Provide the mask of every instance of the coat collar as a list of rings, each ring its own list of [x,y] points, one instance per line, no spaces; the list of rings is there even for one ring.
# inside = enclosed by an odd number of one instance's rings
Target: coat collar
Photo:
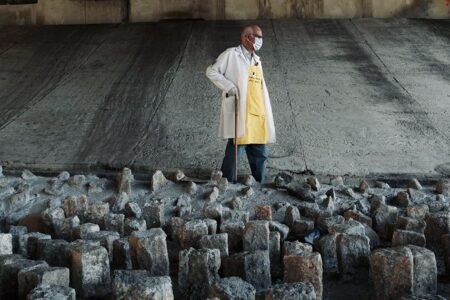
[[[246,62],[247,62],[247,59],[245,57],[244,53],[243,53],[241,45],[240,45],[236,47],[235,46],[235,51],[237,51],[240,57]],[[261,61],[259,56],[254,52],[253,54],[253,58],[256,63],[259,64]]]

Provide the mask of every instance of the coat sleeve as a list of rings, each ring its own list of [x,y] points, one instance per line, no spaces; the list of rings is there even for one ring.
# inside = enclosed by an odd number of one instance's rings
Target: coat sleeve
[[[224,76],[227,69],[228,61],[230,55],[229,51],[225,51],[217,58],[216,62],[208,67],[206,71],[206,76],[220,89],[224,92],[228,92],[231,88],[235,87],[235,84]]]

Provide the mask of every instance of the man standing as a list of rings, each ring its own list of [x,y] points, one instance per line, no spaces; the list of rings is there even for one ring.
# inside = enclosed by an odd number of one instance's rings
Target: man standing
[[[267,158],[267,151],[266,144],[275,142],[275,130],[270,100],[266,84],[263,76],[260,58],[254,53],[262,47],[262,31],[257,25],[245,27],[241,32],[241,46],[226,49],[218,58],[215,63],[207,68],[206,75],[222,92],[222,101],[220,118],[219,135],[228,140],[221,169],[225,177],[231,182],[235,181],[234,148],[236,142],[238,146],[238,163],[245,149],[252,174],[258,182],[263,182],[265,165]],[[235,100],[237,100],[237,139],[235,139]]]

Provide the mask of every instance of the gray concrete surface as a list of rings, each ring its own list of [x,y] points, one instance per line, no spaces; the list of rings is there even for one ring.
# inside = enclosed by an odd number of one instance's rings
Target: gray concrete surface
[[[204,75],[206,67],[226,48],[237,45],[241,28],[246,22],[169,21],[149,24],[24,27],[0,27],[0,164],[7,169],[28,167],[33,170],[75,170],[96,171],[129,166],[137,172],[158,169],[182,169],[188,174],[209,172],[220,166],[225,144],[217,135],[220,98],[219,92]],[[283,170],[302,172],[308,169],[317,174],[329,174],[365,176],[371,174],[401,174],[450,175],[450,21],[360,19],[356,20],[325,20],[305,21],[290,19],[256,22],[263,28],[264,44],[260,54],[273,104],[278,143],[270,146],[269,172],[274,173]],[[249,172],[245,165],[242,172]]]

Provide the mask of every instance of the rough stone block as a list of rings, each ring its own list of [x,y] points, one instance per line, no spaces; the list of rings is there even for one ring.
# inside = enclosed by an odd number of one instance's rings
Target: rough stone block
[[[240,197],[236,196],[235,196],[231,199],[230,203],[230,207],[233,209],[241,209],[242,207],[242,201]]]
[[[253,186],[257,184],[257,182],[255,178],[251,175],[245,175],[245,177],[243,179],[243,184],[247,186]]]
[[[76,292],[79,297],[102,297],[110,293],[111,289],[110,267],[108,253],[106,249],[98,244],[79,240],[74,242],[67,246],[66,251],[70,267],[71,286],[75,288]]]
[[[243,247],[243,235],[245,226],[243,222],[241,221],[225,221],[227,222],[223,222],[220,226],[220,232],[223,233],[227,233],[228,237],[229,252],[232,252],[230,253],[241,251]]]
[[[130,201],[128,193],[122,192],[117,196],[113,196],[110,201],[111,209],[112,212],[116,213],[123,212],[125,209],[126,204]]]
[[[209,235],[216,234],[217,232],[217,221],[213,219],[204,219],[204,221],[206,224],[208,228],[208,233]]]
[[[373,251],[370,257],[370,264],[374,287],[374,292],[376,299],[398,299],[402,296],[407,295],[412,295],[413,291],[413,256],[411,250],[405,247],[399,248],[385,248]]]
[[[226,177],[222,177],[219,181],[217,185],[220,191],[224,192],[228,189],[229,185],[228,180]]]
[[[43,223],[48,227],[46,228],[52,229],[53,234],[55,230],[55,225],[59,223],[63,220],[65,219],[65,214],[64,210],[60,207],[54,207],[52,208],[48,208],[44,210],[41,214],[41,216]]]
[[[352,219],[361,223],[364,224],[369,225],[367,226],[372,227],[372,218],[369,217],[359,212],[359,211],[348,210],[344,212],[344,218],[347,220]]]
[[[271,221],[272,219],[272,207],[269,205],[256,205],[255,207],[255,211],[256,219],[261,220]]]
[[[209,292],[209,298],[213,298],[215,297],[221,300],[233,300],[237,299],[246,300],[254,300],[256,296],[256,290],[252,285],[238,277],[226,277],[228,278],[223,278],[217,281],[210,287]]]
[[[183,180],[186,176],[182,171],[178,169],[174,173],[170,174],[170,180],[174,181],[175,182],[179,182]]]
[[[395,206],[402,207],[406,208],[410,203],[410,196],[407,192],[403,191],[399,191],[396,196],[392,198],[390,203]]]
[[[75,175],[71,177],[70,177],[68,182],[70,186],[76,186],[80,187],[86,184],[86,177],[83,175]]]
[[[157,228],[162,227],[163,223],[163,219],[164,205],[157,201],[151,201],[153,202],[146,203],[143,208],[143,218],[145,219],[147,226],[147,228]]]
[[[289,227],[283,224],[276,221],[273,221],[269,222],[269,227],[270,231],[275,231],[279,233],[281,241],[283,241],[288,237],[289,231],[290,230]]]
[[[203,216],[206,218],[208,218],[216,220],[221,220],[222,217],[223,207],[220,203],[213,202],[215,203],[205,203],[203,210]]]
[[[115,240],[114,239],[113,246],[113,260],[112,265],[113,269],[117,269],[130,270],[134,267],[132,265],[131,252],[128,239],[129,238],[123,238]]]
[[[425,294],[427,295],[418,296],[420,297],[414,296],[405,296],[400,299],[401,300],[449,300],[439,295],[429,294]]]
[[[128,202],[125,206],[124,213],[127,218],[141,218],[142,214],[142,211],[139,205],[135,202]]]
[[[89,207],[87,198],[84,195],[79,197],[70,196],[64,199],[63,206],[64,211],[66,217],[81,216],[87,213],[88,207]]]
[[[153,174],[151,182],[151,191],[155,192],[156,191],[160,190],[162,187],[166,186],[169,182],[164,175],[160,170],[158,170]]]
[[[424,220],[420,220],[406,217],[398,217],[397,222],[395,227],[398,229],[412,231],[422,234],[424,234],[426,225],[426,223]]]
[[[212,182],[216,184],[219,182],[223,175],[223,172],[219,170],[213,170],[211,173],[210,179],[211,181]]]
[[[320,183],[317,177],[311,176],[313,177],[308,177],[306,183],[311,186],[311,189],[315,191],[319,191],[321,187]]]
[[[313,250],[311,245],[297,241],[285,241],[283,244],[282,254],[283,258],[284,256],[293,255],[307,255],[311,254]]]
[[[88,209],[85,217],[85,221],[87,222],[94,223],[99,225],[101,229],[104,229],[104,219],[106,215],[110,213],[110,207],[109,203],[105,202],[106,203],[94,203],[90,205]]]
[[[246,187],[242,189],[241,192],[244,197],[251,198],[255,193],[254,189],[251,187]]]
[[[321,231],[323,231],[327,233],[329,233],[330,228],[335,225],[344,223],[345,222],[345,218],[342,216],[338,215],[334,216],[330,216],[326,214],[324,214],[317,219],[318,227]]]
[[[68,240],[70,241],[73,240],[73,233],[74,229],[79,227],[80,225],[80,220],[78,216],[74,216],[72,217],[71,217],[60,220],[55,221],[53,226],[54,228],[54,236],[57,238]]]
[[[23,269],[18,273],[18,283],[19,299],[26,299],[27,294],[36,287],[40,284],[49,284],[69,287],[70,281],[69,268],[41,266],[35,266]]]
[[[64,254],[65,250],[69,243],[64,240],[48,240],[44,239],[38,241],[37,246],[37,259],[46,261],[50,266],[55,267],[66,267],[67,263]]]
[[[224,207],[222,215],[222,221],[225,222],[229,222],[227,221],[234,222],[240,222],[247,223],[249,220],[249,212],[245,211],[232,211],[226,210]]]
[[[436,262],[435,255],[432,251],[422,247],[411,245],[406,246],[411,250],[413,257],[413,263],[414,267],[413,272],[413,293],[417,296],[429,294],[433,294],[437,293],[437,267]]]
[[[197,193],[198,187],[197,189],[197,184],[191,181],[187,183],[185,189],[187,193],[191,195],[195,195]]]
[[[126,218],[124,224],[124,235],[127,236],[131,235],[133,231],[146,231],[147,229],[146,222],[144,219],[130,218]]]
[[[257,292],[267,289],[271,284],[270,260],[269,251],[256,251],[254,252],[242,252],[223,258],[223,264],[222,262],[224,276],[228,277],[235,276],[239,277],[253,285]]]
[[[312,300],[316,300],[317,298],[314,289],[313,285],[310,283],[298,282],[293,283],[287,283],[274,285],[271,289],[267,291],[265,296],[265,300],[287,300],[291,299]]]
[[[33,233],[28,233],[23,235],[19,237],[19,254],[23,255],[23,256],[32,258],[36,257],[36,253],[37,245],[38,241],[43,239],[50,240],[52,236],[45,234],[44,234],[37,232],[31,232]]]
[[[327,234],[314,241],[314,246],[321,255],[323,262],[323,267],[325,272],[330,273],[336,273],[340,270],[338,268],[337,245],[336,241],[339,234]]]
[[[180,242],[179,238],[181,235],[181,231],[183,230],[185,222],[185,220],[179,217],[171,217],[169,221],[169,238],[173,241],[179,244],[180,244]]]
[[[365,228],[365,235],[369,238],[370,242],[370,245],[371,249],[377,248],[378,247],[380,243],[380,239],[377,233],[370,227],[365,224],[363,224]]]
[[[366,193],[369,189],[369,185],[366,180],[362,179],[359,184],[358,188],[358,192],[362,193]]]
[[[191,219],[192,213],[192,206],[190,205],[188,206],[183,206],[177,207],[178,218],[179,217],[186,219]]]
[[[200,248],[203,249],[218,249],[220,252],[221,257],[224,257],[229,255],[228,248],[228,237],[226,233],[220,233],[222,234],[206,235],[201,237],[199,243]]]
[[[49,266],[45,261],[37,261],[26,259],[18,255],[5,255],[0,257],[0,299],[18,299],[18,273],[22,270],[34,266]]]
[[[343,223],[338,224],[334,224],[329,228],[329,232],[332,233],[352,234],[353,235],[365,235],[365,230],[364,226],[360,222],[353,220],[348,220]]]
[[[124,228],[125,216],[124,214],[116,214],[110,213],[105,216],[104,220],[105,226],[105,230],[107,231],[111,231],[119,233],[120,236],[123,236],[124,232]]]
[[[76,293],[74,289],[66,286],[50,285],[45,284],[41,284],[32,290],[27,296],[26,300],[41,300],[45,299],[60,300],[76,300]]]
[[[322,280],[323,272],[321,255],[317,252],[306,253],[306,252],[300,255],[287,255],[283,257],[284,273],[284,281],[287,283],[300,282],[311,283],[314,287],[315,292],[318,299],[322,299],[323,291],[323,285]],[[299,272],[300,269],[303,272]]]
[[[413,188],[411,189],[421,190],[423,188],[419,181],[417,180],[419,179],[413,178],[407,183],[407,188]]]
[[[75,227],[72,232],[72,235],[74,239],[85,239],[88,234],[94,232],[96,232],[100,231],[100,228],[98,224],[90,223],[84,223],[85,224],[81,224],[79,227]]]
[[[143,270],[115,270],[113,278],[113,295],[114,299],[139,299],[146,300],[161,299],[173,300],[174,298],[171,279],[167,276],[153,277],[150,272]]]
[[[124,168],[122,172],[118,177],[118,190],[119,194],[123,192],[129,195],[131,195],[131,187],[134,180],[134,177],[130,168]]]
[[[251,251],[260,250],[264,251],[269,250],[269,225],[268,221],[249,221],[245,226],[243,236],[243,247],[244,251]]]
[[[442,212],[438,212],[429,214],[427,218],[425,219],[426,223],[425,233],[427,244],[429,245],[437,243],[440,241],[442,235],[450,232],[450,212],[446,211]]]
[[[188,250],[182,250],[179,254],[179,264],[178,281],[180,289],[182,290],[193,299],[203,299],[207,297],[210,286],[220,278],[218,272],[221,264],[220,251],[217,249],[208,249],[196,250],[192,248]]]
[[[445,234],[441,236],[441,242],[443,249],[444,263],[445,261],[446,271],[447,275],[450,274],[450,234]]]
[[[109,258],[111,264],[113,260],[113,242],[118,239],[120,238],[120,237],[119,233],[111,231],[100,231],[96,232],[88,233],[85,239],[88,240],[96,241],[100,242],[100,245],[107,249]]]
[[[293,226],[292,226],[290,231],[292,235],[299,236],[303,236],[307,234],[310,231],[314,229],[315,224],[313,220],[305,219],[304,218],[300,220],[294,222]]]
[[[380,205],[372,214],[373,219],[374,223],[374,230],[378,233],[380,237],[387,239],[391,239],[393,231],[394,225],[396,222],[398,215],[398,209],[395,207],[387,205]]]
[[[410,245],[408,244],[424,247],[426,243],[425,236],[426,235],[422,234],[412,231],[396,229],[393,234],[392,241],[392,247],[403,246]]]
[[[336,243],[339,271],[343,274],[352,274],[356,273],[357,268],[361,266],[369,266],[370,244],[369,238],[364,235],[354,235],[340,234],[337,238]]]
[[[180,230],[180,235],[179,239],[182,247],[186,249],[193,247],[197,248],[200,238],[205,235],[208,235],[208,227],[206,223],[202,220],[193,220],[185,223],[181,231]]]
[[[13,252],[13,243],[12,234],[10,233],[0,233],[0,255],[5,255],[12,254]]]
[[[219,189],[216,187],[212,187],[214,188],[210,191],[206,193],[205,197],[207,202],[212,203],[212,202],[216,202],[219,197],[220,193]]]
[[[435,189],[436,193],[441,194],[445,196],[450,196],[450,184],[448,180],[439,180],[441,181],[437,182]]]
[[[269,237],[269,252],[270,260],[271,274],[272,278],[277,277],[277,278],[282,276],[281,267],[281,241],[279,232],[270,232]]]
[[[426,218],[426,217],[429,213],[429,209],[428,205],[424,204],[419,205],[409,206],[406,209],[406,215],[411,218],[422,220]]]
[[[154,276],[164,276],[169,275],[169,263],[166,239],[166,235],[161,228],[154,228],[144,231],[136,231],[131,234],[129,238],[129,243],[131,251],[131,256],[134,268],[139,269],[146,269]]]
[[[372,214],[378,210],[382,205],[386,205],[386,198],[385,196],[377,195],[373,195],[369,198],[370,206],[370,210],[371,214]]]
[[[9,232],[12,236],[13,249],[13,253],[18,253],[19,251],[20,246],[19,241],[19,237],[27,233],[28,233],[27,227],[23,226],[11,226]]]

